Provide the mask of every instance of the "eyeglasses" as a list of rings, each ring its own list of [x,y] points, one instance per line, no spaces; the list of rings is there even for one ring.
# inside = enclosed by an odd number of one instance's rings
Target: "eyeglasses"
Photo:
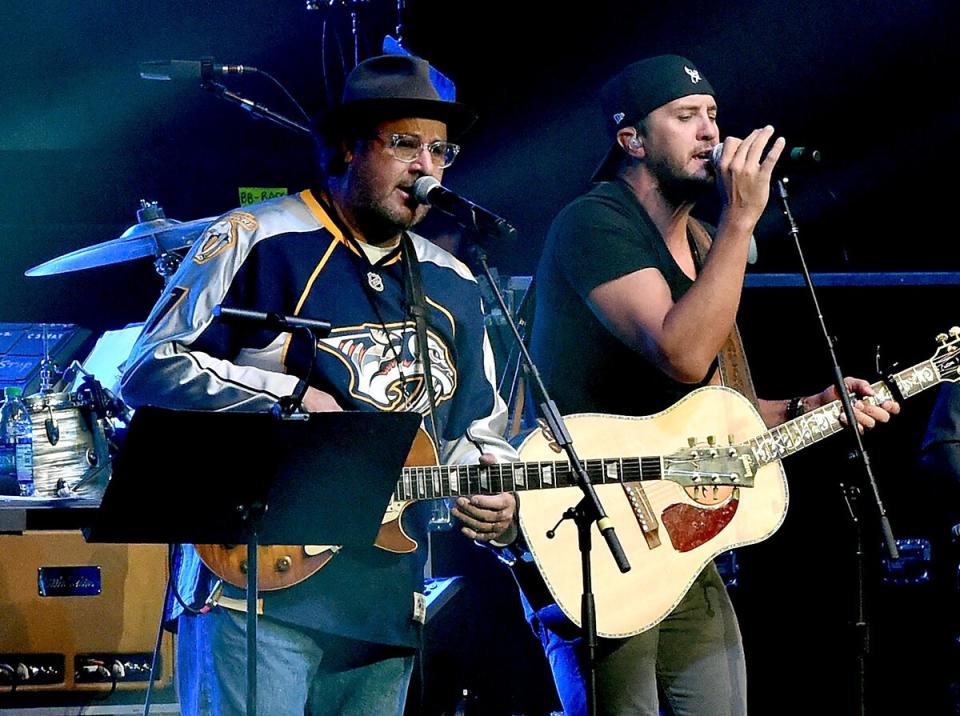
[[[452,165],[460,150],[460,145],[444,141],[436,141],[426,145],[420,137],[415,135],[399,133],[386,133],[378,132],[377,135],[392,152],[396,159],[405,163],[412,163],[419,157],[424,146],[428,151],[434,164],[442,168],[446,168]]]

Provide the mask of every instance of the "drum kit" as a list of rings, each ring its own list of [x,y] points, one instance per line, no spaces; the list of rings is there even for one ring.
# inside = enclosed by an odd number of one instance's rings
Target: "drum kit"
[[[76,361],[62,372],[51,361],[44,328],[39,391],[23,398],[31,417],[33,432],[33,464],[35,496],[23,500],[47,504],[83,502],[98,503],[111,473],[111,459],[116,450],[117,433],[129,422],[130,411],[120,398]],[[157,203],[141,200],[136,223],[123,232],[118,238],[70,252],[29,269],[24,274],[31,277],[56,275],[145,258],[153,258],[156,271],[167,282],[176,270],[187,250],[213,221],[213,217],[184,222],[168,219]]]

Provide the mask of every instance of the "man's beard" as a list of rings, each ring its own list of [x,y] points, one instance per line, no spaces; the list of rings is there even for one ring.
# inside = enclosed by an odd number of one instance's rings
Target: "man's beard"
[[[703,177],[693,176],[684,173],[684,168],[675,166],[667,159],[663,159],[656,157],[648,157],[647,163],[649,171],[656,178],[659,189],[666,200],[673,206],[694,203],[704,196],[716,183],[716,177],[711,173]]]
[[[367,189],[367,185],[360,182],[350,198],[355,222],[367,241],[376,244],[392,239],[402,232],[410,228],[421,220],[425,212],[418,209],[413,210],[411,218],[400,211],[373,196]]]
[[[378,243],[391,239],[411,227],[419,221],[420,217],[415,213],[412,219],[401,217],[384,206],[376,203],[364,205],[354,211],[355,220],[364,237],[371,243]]]

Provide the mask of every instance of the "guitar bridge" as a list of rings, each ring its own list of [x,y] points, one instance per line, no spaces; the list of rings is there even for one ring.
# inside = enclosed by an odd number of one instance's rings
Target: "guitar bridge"
[[[623,483],[622,486],[637,520],[649,550],[660,546],[661,542],[659,536],[659,522],[641,484],[635,483]]]

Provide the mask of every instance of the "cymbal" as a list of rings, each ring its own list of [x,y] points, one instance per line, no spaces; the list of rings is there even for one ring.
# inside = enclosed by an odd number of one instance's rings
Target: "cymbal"
[[[166,253],[188,248],[217,217],[207,217],[185,222],[164,218],[158,218],[140,222],[131,226],[115,239],[76,250],[53,259],[25,271],[25,275],[30,277],[54,275],[120,263],[146,257],[158,257]]]

